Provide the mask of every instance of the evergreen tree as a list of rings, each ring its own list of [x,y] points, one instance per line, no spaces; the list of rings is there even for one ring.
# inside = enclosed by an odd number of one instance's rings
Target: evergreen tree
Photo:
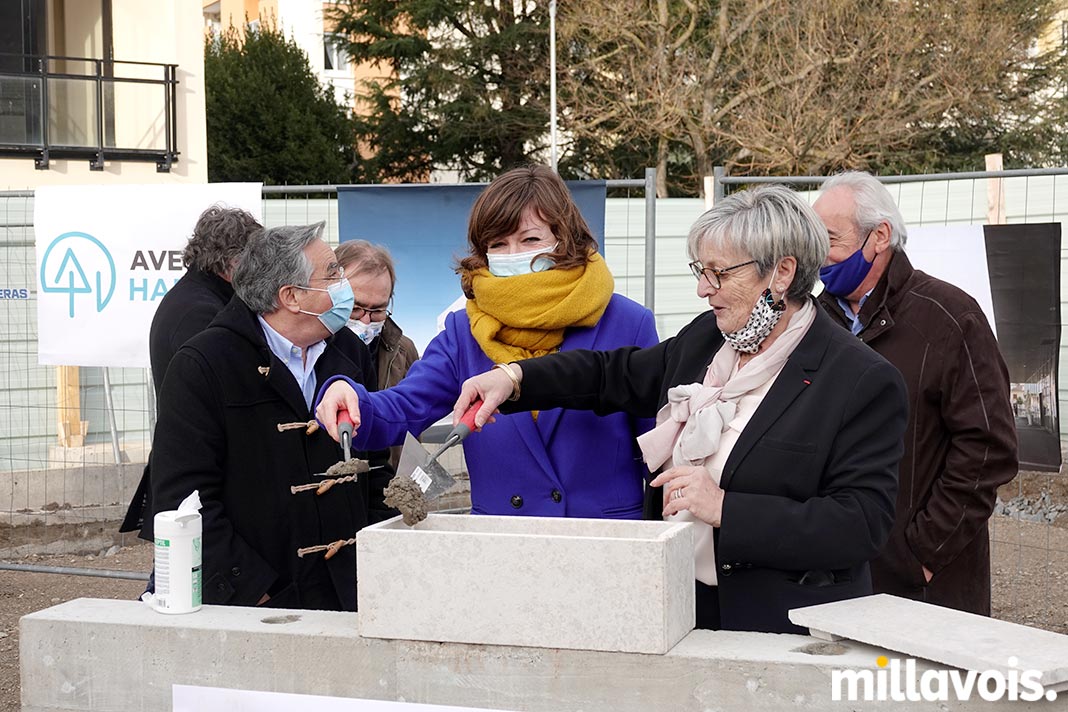
[[[257,29],[246,26],[243,36],[233,27],[205,41],[205,83],[209,180],[214,181],[261,181],[266,184],[315,184],[352,182],[356,157],[354,125],[348,109],[336,103],[330,90],[321,86],[311,71],[306,55],[295,42],[285,37],[278,29],[262,25]]]
[[[364,82],[365,110],[357,110],[357,132],[368,153],[363,180],[426,180],[432,168],[456,169],[466,180],[487,180],[518,164],[544,159],[548,136],[548,22],[546,2],[515,2],[508,0],[368,0],[349,3],[334,3],[328,14],[338,32],[351,38],[347,49],[352,60],[376,66],[380,77]]]

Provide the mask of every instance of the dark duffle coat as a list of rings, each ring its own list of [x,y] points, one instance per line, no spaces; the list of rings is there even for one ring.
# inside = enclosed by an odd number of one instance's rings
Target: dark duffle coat
[[[271,596],[269,605],[277,607],[356,610],[356,560],[354,546],[343,547],[327,562],[322,553],[298,557],[297,549],[351,538],[362,527],[396,514],[384,506],[382,491],[392,474],[386,450],[370,453],[372,470],[353,483],[338,484],[319,497],[314,491],[292,494],[290,486],[308,483],[342,457],[340,446],[321,429],[308,436],[303,428],[279,432],[277,424],[311,420],[312,415],[293,376],[268,348],[258,317],[235,296],[206,330],[189,340],[174,356],[163,383],[151,458],[151,487],[154,512],[173,509],[196,488],[203,503],[203,602],[254,606],[265,593]],[[314,369],[321,384],[330,375],[345,374],[374,388],[368,349],[346,328],[330,338]],[[152,517],[146,517],[144,533],[151,537]]]

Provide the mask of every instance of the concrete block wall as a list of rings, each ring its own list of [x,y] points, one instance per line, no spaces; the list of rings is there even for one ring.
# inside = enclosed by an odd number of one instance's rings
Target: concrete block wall
[[[357,614],[205,606],[200,612],[182,616],[161,616],[139,602],[80,599],[23,617],[20,636],[23,712],[171,710],[171,685],[178,684],[530,711],[635,712],[660,709],[681,712],[777,710],[883,710],[885,702],[835,702],[831,700],[830,671],[845,668],[875,668],[877,658],[893,652],[850,642],[827,644],[806,636],[695,630],[664,655],[368,639],[358,634]],[[1046,703],[981,703],[987,712],[1054,709]],[[971,710],[975,703],[913,703],[894,709]],[[932,668],[920,661],[918,671]]]

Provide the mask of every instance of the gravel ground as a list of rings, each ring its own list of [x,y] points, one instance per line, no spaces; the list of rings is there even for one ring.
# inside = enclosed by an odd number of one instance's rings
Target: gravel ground
[[[1020,477],[1001,489],[999,513],[991,521],[993,608],[994,617],[1068,634],[1068,511],[1068,476],[1040,473],[1021,473]],[[80,597],[134,599],[144,590],[141,582],[91,577],[0,571],[0,712],[19,711],[18,620],[23,615]],[[122,545],[88,554],[43,555],[22,557],[18,563],[147,572],[151,566],[152,546],[127,536]]]

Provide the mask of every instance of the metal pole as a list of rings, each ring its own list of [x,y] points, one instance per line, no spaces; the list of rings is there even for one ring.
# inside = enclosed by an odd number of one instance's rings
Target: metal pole
[[[96,171],[100,171],[104,170],[104,139],[103,124],[104,120],[103,91],[103,68],[101,60],[94,60],[96,69],[96,95],[95,99],[96,111],[97,157],[90,164],[90,170]]]
[[[550,29],[550,132],[551,154],[551,166],[554,172],[558,170],[557,105],[556,56],[556,20],[557,4],[556,0],[550,0],[549,5]]]
[[[650,311],[654,311],[655,283],[655,244],[656,222],[656,168],[645,168],[645,289],[644,304]]]
[[[885,184],[962,180],[1063,175],[1068,174],[1068,168],[1058,167],[1056,168],[1021,169],[1011,169],[996,171],[972,171],[956,173],[919,174],[908,175],[875,176],[876,179]],[[724,176],[721,183],[734,185],[747,184],[780,183],[821,185],[833,176]]]
[[[103,367],[103,377],[105,400],[105,405],[108,412],[110,433],[115,464],[121,465],[122,463],[115,412],[112,397],[108,367]]]
[[[151,368],[145,370],[147,377],[147,392],[148,414],[150,442],[154,436],[154,431],[156,423],[157,411],[156,395],[154,388],[154,380]]]
[[[145,581],[149,580],[149,574],[145,573],[111,570],[68,567],[59,567],[39,565],[19,564],[0,562],[0,570],[15,571],[34,573],[59,574],[68,575],[89,576],[140,581]]]
[[[49,58],[44,56],[40,61],[40,79],[41,83],[39,124],[41,139],[41,154],[35,162],[35,168],[39,170],[49,169],[50,159],[50,140],[48,126],[49,107],[48,64]]]
[[[725,188],[723,180],[725,173],[723,166],[715,166],[713,172],[713,205],[719,203],[725,196]]]

